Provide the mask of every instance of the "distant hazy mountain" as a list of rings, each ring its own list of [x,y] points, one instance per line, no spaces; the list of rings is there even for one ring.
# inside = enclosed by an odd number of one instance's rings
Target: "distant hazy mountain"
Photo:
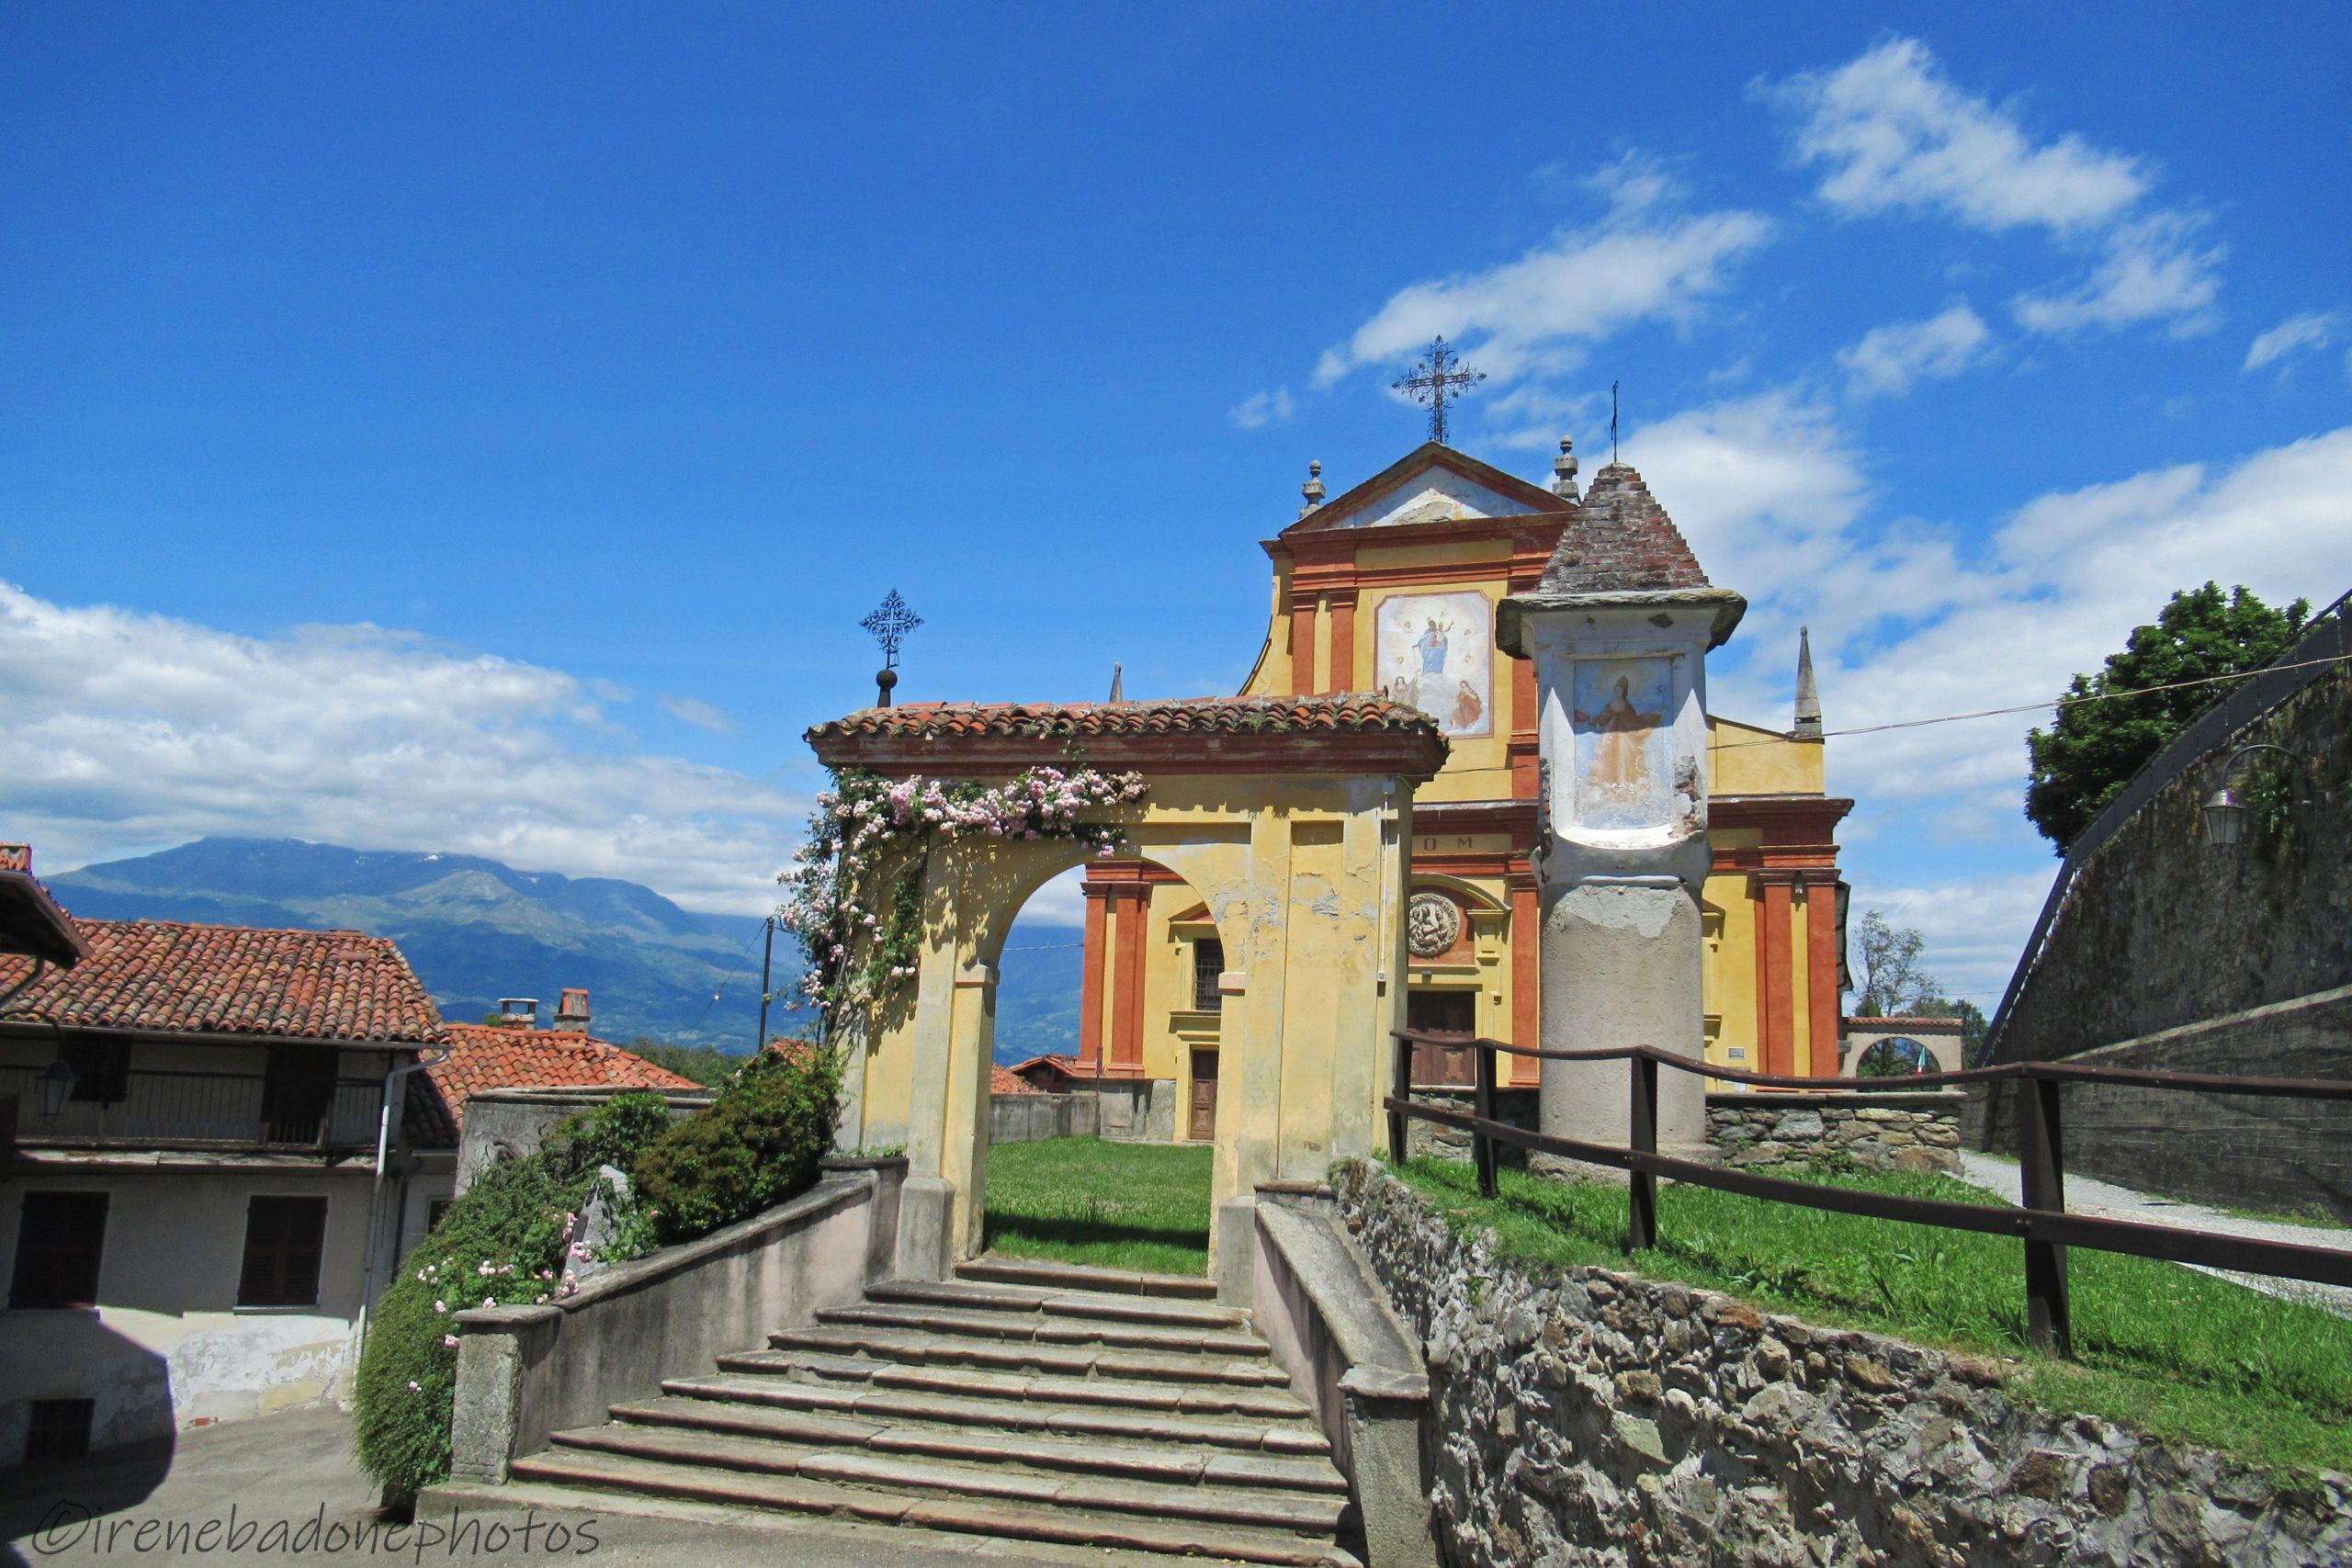
[[[97,864],[44,879],[68,910],[85,917],[361,931],[396,940],[447,1019],[476,1021],[503,996],[537,996],[548,1022],[562,987],[589,988],[595,1033],[623,1044],[637,1037],[748,1051],[757,1030],[761,919],[686,911],[640,884],[518,871],[494,861],[465,855],[362,851],[296,840],[210,838],[144,857]],[[1075,929],[1020,923],[1010,935],[998,1002],[997,1059],[1008,1063],[1051,1051],[1076,1054],[1080,957]],[[790,939],[777,938],[775,990],[788,995],[798,965]],[[800,1021],[772,1009],[771,1032],[787,1032]]]
[[[296,840],[213,838],[152,855],[95,865],[44,880],[71,912],[91,918],[153,919],[279,927],[353,929],[395,939],[447,1019],[477,1021],[503,996],[537,996],[546,1022],[564,986],[589,988],[595,1033],[619,1043],[642,1035],[668,1042],[749,1050],[758,1021],[761,919],[686,911],[641,885],[613,879],[520,872],[494,861],[465,855],[362,851]],[[779,992],[794,971],[789,939],[778,940]],[[772,1012],[771,1029],[789,1026]]]

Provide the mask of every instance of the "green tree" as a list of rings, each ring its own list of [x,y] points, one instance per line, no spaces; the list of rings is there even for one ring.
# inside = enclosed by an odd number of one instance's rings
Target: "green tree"
[[[2061,708],[2048,730],[2037,728],[2029,734],[2030,776],[2024,812],[2061,854],[2139,770],[2226,690],[2214,684],[2164,691],[2148,690],[2245,672],[2270,662],[2293,643],[2310,618],[2307,599],[2276,610],[2241,585],[2225,592],[2211,581],[2198,590],[2175,592],[2154,623],[2134,628],[2123,650],[2108,658],[2100,672],[2075,675],[2067,689],[2069,697],[2098,697],[2108,692],[2148,691],[2146,695],[2074,703]]]
[[[1921,966],[1925,940],[1915,928],[1894,928],[1880,910],[1868,909],[1853,930],[1853,944],[1864,974],[1855,994],[1854,1016],[1868,1017],[1924,1014],[1923,1002],[1940,994],[1940,984]]]
[[[707,1045],[683,1046],[666,1043],[639,1034],[627,1047],[630,1052],[647,1061],[707,1087],[718,1087],[729,1075],[744,1065],[746,1056]]]

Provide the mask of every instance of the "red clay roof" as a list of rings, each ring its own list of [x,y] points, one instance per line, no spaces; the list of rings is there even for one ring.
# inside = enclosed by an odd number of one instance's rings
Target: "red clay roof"
[[[1014,704],[924,703],[865,709],[808,730],[808,740],[858,735],[1058,738],[1065,736],[1232,735],[1280,732],[1397,730],[1438,733],[1435,721],[1415,708],[1377,696],[1345,694],[1327,696],[1218,697],[1108,704]]]
[[[7,1021],[49,1021],[64,1027],[235,1034],[422,1047],[440,1041],[444,1025],[427,993],[392,941],[348,931],[289,931],[144,920],[124,921],[74,919],[73,924],[91,953],[70,970],[51,970],[8,1004]],[[32,965],[26,957],[0,955],[0,990],[23,978]]]
[[[1018,1077],[1009,1068],[1001,1065],[991,1064],[990,1085],[992,1094],[1033,1094],[1040,1092],[1035,1088]]]
[[[423,1146],[448,1146],[461,1131],[465,1101],[474,1093],[499,1089],[696,1089],[705,1087],[585,1032],[492,1025],[447,1025],[448,1058],[427,1068],[432,1094],[412,1094],[406,1115],[412,1140]]]
[[[1561,536],[1540,584],[1539,592],[1611,592],[1704,588],[1711,585],[1685,539],[1634,468],[1615,462],[1600,469],[1583,501]]]

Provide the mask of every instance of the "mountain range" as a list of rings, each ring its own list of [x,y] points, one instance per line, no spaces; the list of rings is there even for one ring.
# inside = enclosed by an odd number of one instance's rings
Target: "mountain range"
[[[288,839],[208,838],[151,855],[95,864],[43,879],[62,904],[77,916],[315,929],[353,929],[395,940],[447,1020],[468,1022],[486,1016],[503,997],[537,997],[546,1022],[563,987],[589,989],[595,1034],[621,1043],[641,1039],[747,1052],[757,1032],[763,921],[757,917],[694,912],[632,881],[519,871],[492,859],[451,853],[366,851]],[[999,1061],[1076,1048],[1080,955],[1067,929],[1017,924],[1009,940],[998,1007]],[[780,997],[789,995],[799,966],[789,937],[778,940],[773,985]],[[807,1021],[777,1008],[770,1010],[771,1033],[790,1032]]]

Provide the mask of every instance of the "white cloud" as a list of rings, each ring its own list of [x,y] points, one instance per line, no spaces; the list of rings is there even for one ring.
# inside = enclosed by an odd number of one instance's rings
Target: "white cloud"
[[[1295,412],[1294,400],[1287,388],[1283,386],[1252,394],[1228,411],[1228,418],[1241,429],[1256,429],[1271,423],[1287,422]]]
[[[1834,71],[1804,73],[1765,91],[1803,118],[1795,132],[1795,151],[1803,162],[1827,164],[1817,193],[1835,206],[1858,213],[1939,210],[1976,227],[1997,231],[2027,224],[2067,233],[2112,222],[2144,194],[2151,181],[2137,160],[2093,148],[2073,134],[2037,145],[2013,114],[1958,88],[1946,79],[1930,50],[1914,39],[1891,39]]]
[[[2323,312],[2303,312],[2290,317],[2253,341],[2241,368],[2250,372],[2302,350],[2326,348],[2345,327],[2349,312],[2340,310]]]
[[[1889,325],[1871,330],[1857,344],[1838,353],[1838,363],[1848,371],[1850,389],[1858,396],[1899,394],[1921,378],[1945,378],[1960,374],[1989,353],[1990,334],[1985,323],[1964,300],[1927,320]]]
[[[1471,344],[1478,367],[1501,381],[1527,374],[1566,370],[1581,362],[1585,345],[1645,319],[1685,320],[1724,287],[1731,265],[1770,238],[1773,225],[1762,214],[1740,209],[1679,215],[1662,210],[1672,183],[1638,154],[1628,154],[1594,176],[1593,186],[1612,201],[1611,213],[1595,225],[1566,230],[1513,261],[1399,289],[1344,343],[1323,355],[1314,374],[1317,386],[1328,386],[1362,366],[1401,362],[1440,335]]]
[[[1790,388],[1695,408],[1633,431],[1623,443],[1623,459],[1644,472],[1690,544],[1713,579],[1760,597],[1817,578],[1842,547],[1844,531],[1861,511],[1869,491],[1859,457],[1827,406]]]
[[[2218,267],[2228,253],[2224,245],[2199,246],[2202,219],[2169,209],[2117,228],[2107,239],[2105,254],[2087,277],[2060,293],[2021,294],[2012,304],[2019,322],[2030,330],[2062,336],[2086,329],[2113,330],[2143,321],[2167,321],[2174,334],[2183,336],[2210,330],[2218,323],[2211,308],[2222,285]]]
[[[1846,541],[1839,562],[1815,583],[1786,586],[1760,620],[1810,619],[1832,728],[1886,724],[2054,697],[2073,673],[2096,668],[2135,626],[2152,620],[2172,592],[2211,581],[2247,586],[2275,604],[2307,593],[2324,600],[2352,580],[2352,534],[2343,496],[2352,492],[2352,426],[2258,453],[2229,468],[2188,463],[2037,498],[2009,515],[1979,555],[1962,555],[1946,532],[1920,525]],[[2026,729],[2049,718],[2047,711],[1888,732],[1831,743],[1843,790],[1883,802],[1942,802],[1981,788],[2021,788]]]
[[[2056,696],[2074,672],[2095,669],[2178,589],[2244,583],[2272,603],[2332,598],[2352,577],[2352,426],[2221,463],[2183,463],[2037,497],[2018,507],[1972,546],[1970,529],[1873,513],[1867,472],[1832,408],[1786,388],[1689,410],[1631,434],[1625,450],[1689,539],[1713,581],[1743,591],[1752,604],[1735,640],[1710,662],[1710,710],[1776,728],[1788,722],[1797,626],[1809,623],[1829,728],[1854,729],[2010,706]],[[2027,729],[2050,718],[2048,710],[1833,738],[1827,750],[1831,789],[1860,802],[1841,831],[1860,908],[1874,903],[1929,935],[1937,972],[1972,997],[1999,991],[2049,881],[2051,854],[2021,816]]]
[[[2075,134],[2038,140],[2013,111],[1960,89],[1946,77],[1931,51],[1916,39],[1894,38],[1835,70],[1805,73],[1760,90],[1797,118],[1792,144],[1799,161],[1826,166],[1816,194],[1847,213],[1934,213],[1989,232],[2036,227],[2069,249],[2096,255],[2087,274],[2066,287],[2019,295],[2012,308],[2028,330],[2058,335],[2164,320],[2178,336],[2211,328],[2226,247],[2200,243],[2205,220],[2192,211],[2143,208],[2154,176],[2143,160],[2095,147]]]
[[[1870,908],[1882,911],[1893,926],[1916,928],[1925,939],[1924,965],[1951,997],[1973,1001],[1989,1016],[1995,1010],[2051,886],[2050,871],[2035,871],[1919,886],[1861,884],[1854,892],[1854,919]]]
[[[155,849],[207,834],[279,834],[364,847],[481,853],[522,867],[638,880],[690,907],[753,911],[775,904],[774,874],[786,863],[805,803],[739,773],[630,750],[582,682],[557,670],[444,650],[417,637],[368,626],[307,627],[260,639],[114,607],[57,605],[0,582],[0,805],[14,838],[30,839],[54,868]]]
[[[684,722],[715,733],[732,733],[736,728],[734,719],[721,708],[695,698],[673,694],[663,694],[659,701],[665,711]]]

